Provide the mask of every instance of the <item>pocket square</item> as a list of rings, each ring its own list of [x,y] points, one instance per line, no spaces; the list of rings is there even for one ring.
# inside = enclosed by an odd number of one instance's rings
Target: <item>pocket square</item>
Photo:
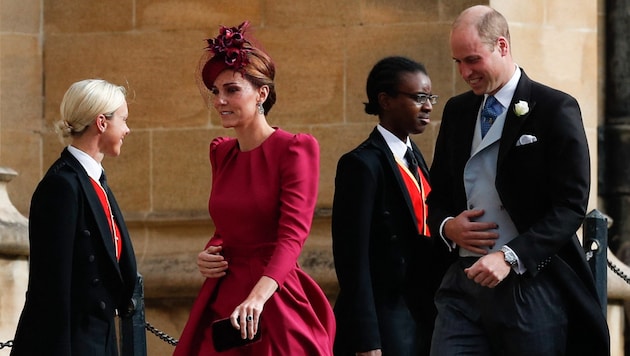
[[[519,139],[516,144],[516,146],[521,146],[534,143],[537,142],[537,137],[532,135],[522,135]]]

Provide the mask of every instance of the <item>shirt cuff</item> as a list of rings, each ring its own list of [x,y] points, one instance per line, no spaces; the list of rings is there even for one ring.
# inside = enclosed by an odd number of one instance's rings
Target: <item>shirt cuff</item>
[[[513,249],[506,245],[505,245],[501,248],[505,248],[505,249],[510,251],[516,256],[517,264],[517,265],[512,268],[519,274],[524,274],[527,270],[524,265],[520,262],[520,259]]]
[[[447,221],[454,219],[454,217],[448,217],[444,219],[444,220],[440,225],[439,229],[439,233],[443,241],[447,246],[449,250],[449,252],[451,252],[455,249],[456,245],[454,242],[448,240],[444,233],[444,227]]]

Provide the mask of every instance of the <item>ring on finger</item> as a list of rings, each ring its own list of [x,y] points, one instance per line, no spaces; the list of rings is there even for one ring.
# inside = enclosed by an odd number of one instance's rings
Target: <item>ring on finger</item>
[[[253,316],[251,315],[247,315],[246,317],[246,321],[249,322],[253,321]]]

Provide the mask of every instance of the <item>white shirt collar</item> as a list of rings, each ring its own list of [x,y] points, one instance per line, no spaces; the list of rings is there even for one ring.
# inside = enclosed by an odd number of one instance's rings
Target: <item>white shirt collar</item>
[[[519,67],[515,63],[515,70],[511,78],[498,92],[494,94],[494,96],[504,108],[508,108],[509,105],[512,100],[514,94],[519,80],[521,76],[521,71]],[[488,95],[486,93],[485,97],[486,99]]]
[[[85,170],[89,177],[100,183],[99,179],[103,171],[102,165],[86,153],[75,147],[69,144],[68,150],[79,162]]]
[[[383,137],[394,156],[396,158],[404,162],[407,162],[404,158],[405,154],[407,150],[407,147],[411,147],[410,139],[407,136],[406,142],[401,141],[400,139],[379,124],[378,123],[377,129]]]

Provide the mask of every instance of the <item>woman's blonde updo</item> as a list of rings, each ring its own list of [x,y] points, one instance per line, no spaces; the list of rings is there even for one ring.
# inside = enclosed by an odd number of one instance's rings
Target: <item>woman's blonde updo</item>
[[[55,126],[56,130],[61,137],[77,136],[82,134],[94,121],[98,115],[103,114],[109,118],[119,108],[126,102],[126,91],[125,87],[113,84],[101,79],[87,79],[73,83],[66,92],[61,103],[60,108],[61,120],[57,122]]]

